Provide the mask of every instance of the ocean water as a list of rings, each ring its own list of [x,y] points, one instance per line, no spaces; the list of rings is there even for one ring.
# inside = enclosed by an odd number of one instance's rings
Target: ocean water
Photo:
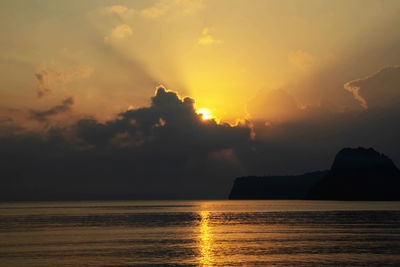
[[[121,201],[105,202],[62,202],[0,203],[0,266],[106,266],[154,265],[251,266],[400,266],[400,202],[273,201]]]

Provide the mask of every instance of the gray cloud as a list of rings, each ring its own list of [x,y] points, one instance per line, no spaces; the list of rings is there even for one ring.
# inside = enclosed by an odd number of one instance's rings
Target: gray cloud
[[[48,77],[48,73],[46,70],[43,70],[36,72],[35,75],[37,81],[37,85],[36,90],[38,99],[39,98],[41,98],[52,91],[49,85]]]
[[[344,85],[345,89],[353,93],[355,99],[359,101],[361,105],[365,108],[370,107],[384,107],[396,105],[400,103],[400,66],[391,66],[382,69],[378,72],[372,75],[365,78],[361,79],[354,80],[349,82]]]
[[[15,123],[14,119],[10,117],[6,116],[0,116],[0,137],[9,136],[14,135],[20,133],[24,131],[24,128],[21,126]]]
[[[213,120],[202,121],[202,116],[196,113],[193,99],[187,97],[182,99],[174,92],[159,88],[152,99],[150,106],[121,112],[116,119],[102,123],[93,118],[80,119],[70,127],[49,127],[43,134],[26,133],[22,135],[0,138],[0,148],[3,152],[4,167],[6,174],[3,179],[7,181],[3,196],[18,197],[30,196],[38,198],[45,196],[50,198],[49,193],[59,197],[72,195],[82,197],[97,195],[122,197],[127,195],[131,198],[217,198],[228,193],[232,177],[245,174],[237,154],[243,147],[249,147],[251,130],[247,124],[238,125],[220,124]],[[60,108],[42,111],[40,118],[49,116]],[[18,175],[13,174],[19,168]],[[13,157],[4,157],[11,154]]]
[[[174,92],[159,88],[152,99],[150,107],[135,109],[120,113],[118,119],[102,124],[93,119],[84,119],[77,122],[74,127],[78,137],[93,146],[109,146],[111,141],[115,142],[115,137],[123,135],[130,136],[132,140],[136,140],[133,145],[140,143],[146,144],[153,143],[157,143],[163,146],[174,146],[177,144],[185,145],[185,150],[195,149],[197,151],[203,151],[212,152],[221,149],[230,148],[238,143],[248,140],[250,135],[250,128],[246,125],[231,126],[228,124],[219,124],[214,120],[203,121],[202,116],[196,113],[194,106],[194,100],[188,97],[182,99]]]
[[[284,91],[274,91],[252,103],[268,111],[275,111],[274,103],[282,103],[295,113],[299,113],[296,118],[266,125],[264,120],[254,119],[255,140],[250,138],[252,129],[249,124],[236,125],[220,124],[213,120],[204,121],[194,108],[194,100],[190,98],[181,98],[174,92],[160,87],[152,98],[149,106],[121,112],[115,119],[101,122],[93,118],[80,119],[71,126],[47,126],[43,133],[32,133],[1,135],[0,140],[0,167],[4,171],[1,180],[3,185],[0,194],[4,199],[101,198],[222,198],[227,196],[234,177],[243,175],[292,174],[329,168],[335,153],[344,147],[372,147],[390,156],[396,164],[400,164],[400,127],[397,122],[400,114],[400,108],[395,105],[380,106],[375,104],[366,109],[358,109],[339,111],[329,109],[322,105],[299,107],[296,99]],[[395,75],[385,75],[388,81],[381,77],[377,83],[372,76],[359,82],[360,92],[375,92],[394,94],[393,90],[399,82]],[[73,101],[66,101],[63,108],[54,108],[40,112],[43,118],[68,110]],[[387,90],[380,90],[382,84],[388,84]],[[2,123],[11,123],[6,117]],[[387,101],[379,100],[383,104]]]
[[[38,121],[43,122],[45,121],[51,116],[69,111],[74,103],[74,101],[73,97],[69,97],[65,99],[64,99],[61,104],[55,106],[49,109],[40,111],[36,110],[30,110],[30,118]]]
[[[265,91],[256,96],[249,104],[248,110],[254,119],[254,127],[256,134],[256,139],[252,144],[254,151],[244,150],[238,156],[246,168],[261,176],[264,172],[273,174],[298,173],[321,169],[327,169],[335,153],[344,147],[356,147],[360,146],[373,147],[388,154],[396,163],[400,165],[400,154],[399,150],[400,144],[400,127],[397,122],[400,115],[399,101],[400,83],[399,67],[388,67],[363,79],[358,79],[348,83],[349,86],[355,86],[359,87],[360,96],[364,97],[368,103],[369,109],[336,109],[323,103],[319,105],[308,105],[300,106],[299,101],[285,90],[279,90]],[[346,105],[360,106],[354,99],[353,102],[345,102]],[[280,108],[286,111],[280,114]],[[338,86],[337,91],[342,89]],[[255,108],[253,113],[251,107]],[[346,91],[341,90],[349,95]]]

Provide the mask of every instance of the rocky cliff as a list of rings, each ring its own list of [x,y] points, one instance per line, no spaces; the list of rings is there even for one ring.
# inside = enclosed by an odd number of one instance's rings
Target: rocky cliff
[[[261,177],[253,176],[240,177],[235,179],[234,184],[228,199],[299,199],[324,200],[400,200],[400,171],[391,160],[385,155],[378,152],[371,148],[368,149],[360,147],[358,148],[345,148],[338,152],[330,170],[291,176],[265,176]]]
[[[312,186],[307,198],[310,199],[348,200],[400,200],[400,171],[388,157],[378,152],[371,148],[367,149],[359,147],[354,149],[350,148],[342,149],[336,156],[328,175]]]

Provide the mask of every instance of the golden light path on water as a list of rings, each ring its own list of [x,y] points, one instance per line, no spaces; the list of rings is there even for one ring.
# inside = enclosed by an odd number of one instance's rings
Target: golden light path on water
[[[212,250],[213,240],[213,236],[210,230],[209,224],[209,220],[210,212],[208,211],[201,211],[200,213],[201,219],[200,226],[199,247],[201,256],[200,261],[201,265],[204,266],[212,266],[213,262],[213,254]]]

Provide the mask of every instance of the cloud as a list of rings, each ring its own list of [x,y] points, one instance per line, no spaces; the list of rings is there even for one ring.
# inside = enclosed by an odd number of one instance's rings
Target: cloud
[[[367,109],[332,111],[323,106],[302,106],[296,98],[284,90],[263,90],[250,101],[248,108],[253,121],[231,126],[214,120],[203,120],[201,114],[196,113],[195,100],[189,97],[181,97],[175,92],[159,86],[151,100],[149,106],[129,108],[112,119],[100,121],[93,117],[83,117],[70,124],[55,123],[49,117],[67,112],[71,109],[73,101],[66,99],[63,103],[47,110],[34,111],[35,120],[46,121],[46,126],[38,132],[24,130],[7,117],[0,121],[0,130],[4,130],[0,138],[0,165],[2,172],[0,194],[3,198],[38,199],[57,197],[92,198],[222,198],[227,196],[234,177],[243,175],[292,174],[329,168],[336,152],[345,146],[371,146],[390,155],[396,162],[400,162],[399,142],[400,128],[397,123],[400,112],[398,106],[377,107],[373,105]],[[392,81],[390,89],[395,88],[396,81]],[[395,75],[384,76],[396,79]]]
[[[149,18],[157,18],[163,15],[168,12],[171,7],[169,3],[166,1],[158,1],[160,2],[156,2],[153,6],[141,10],[141,14],[146,17]]]
[[[15,123],[14,119],[10,117],[6,116],[0,116],[0,137],[10,136],[21,133],[25,130],[24,127],[21,126]]]
[[[141,15],[147,18],[155,19],[163,16],[170,12],[174,11],[181,14],[191,14],[195,12],[203,7],[203,0],[160,0],[155,2],[152,6],[145,8],[140,11]]]
[[[303,50],[299,50],[294,53],[290,55],[289,54],[288,60],[289,58],[289,62],[302,71],[304,71],[305,72],[310,70],[314,63],[314,57],[307,52]]]
[[[367,109],[368,107],[367,101],[359,94],[360,87],[352,85],[351,86],[352,82],[351,82],[344,84],[344,88],[348,91],[352,93],[354,97],[354,99],[356,99],[364,109]]]
[[[101,9],[101,12],[105,15],[116,15],[120,17],[121,18],[126,19],[130,18],[135,14],[135,10],[126,6],[122,5],[110,5],[112,6],[108,6]]]
[[[36,90],[38,98],[41,98],[52,91],[49,85],[48,78],[48,72],[45,70],[41,70],[37,72],[36,71],[35,76],[37,81],[37,85]]]
[[[199,10],[204,7],[204,1],[202,0],[175,0],[175,4],[178,5],[180,5],[185,13],[191,13]]]
[[[52,125],[51,120],[42,133],[27,132],[18,136],[9,136],[0,138],[0,148],[3,152],[0,156],[0,165],[4,159],[3,155],[15,154],[10,164],[4,167],[2,179],[6,185],[0,189],[2,196],[44,196],[50,192],[58,196],[71,192],[79,196],[86,196],[90,193],[105,196],[112,194],[120,197],[127,194],[135,198],[184,198],[215,197],[228,192],[232,175],[242,174],[237,153],[243,147],[249,146],[251,129],[248,124],[244,123],[233,126],[213,120],[203,120],[200,114],[196,114],[194,98],[181,97],[175,92],[159,87],[152,98],[150,106],[131,109],[121,113],[114,119],[102,122],[92,118],[81,118],[72,125]],[[63,103],[47,110],[31,112],[34,119],[42,121],[53,115],[68,111],[73,103],[72,99],[66,99]],[[12,171],[17,165],[22,166],[20,176],[15,176]]]
[[[35,73],[36,83],[37,81],[36,89],[37,97],[40,98],[52,93],[59,83],[64,85],[72,81],[83,79],[90,77],[94,71],[92,67],[84,65],[78,65],[75,69],[68,71],[60,69],[54,69],[46,67],[41,68]]]
[[[104,125],[92,119],[86,119],[78,121],[75,127],[78,136],[90,145],[94,146],[103,147],[109,146],[110,142],[114,143],[122,137],[134,140],[133,145],[153,143],[154,142],[165,142],[164,147],[168,144],[185,144],[185,149],[193,148],[199,151],[209,148],[210,152],[230,148],[235,145],[238,140],[247,140],[250,136],[250,128],[246,125],[239,125],[233,126],[223,123],[217,123],[214,119],[203,121],[201,114],[197,113],[194,106],[196,102],[190,97],[180,98],[175,92],[159,87],[151,101],[151,106],[146,108],[131,109],[125,112],[119,114],[119,118],[113,121],[107,121]]]
[[[210,29],[208,28],[204,28],[202,31],[202,35],[198,40],[198,44],[201,45],[206,45],[219,44],[223,42],[220,40],[215,39],[210,33]]]
[[[242,163],[247,169],[258,170],[265,169],[274,174],[289,173],[299,173],[314,170],[327,168],[335,152],[344,147],[371,146],[387,153],[400,165],[400,155],[398,151],[400,130],[397,121],[400,114],[399,104],[400,100],[400,71],[398,66],[385,68],[372,75],[346,83],[346,87],[353,89],[357,87],[359,95],[368,105],[368,109],[352,108],[341,109],[333,108],[324,102],[304,105],[296,96],[291,94],[286,90],[267,90],[261,91],[247,103],[247,110],[254,125],[255,139],[252,145],[255,151],[244,150],[237,154]],[[345,91],[338,85],[335,90],[344,92],[351,101],[343,104],[356,106],[357,102]],[[330,78],[335,77],[336,72],[332,72],[332,76],[325,76],[325,86],[330,86]],[[319,88],[324,89],[324,85],[321,81]]]
[[[42,122],[47,121],[48,117],[62,113],[69,111],[74,103],[74,101],[73,97],[67,97],[69,98],[64,99],[61,104],[55,106],[49,109],[40,111],[36,110],[30,110],[30,117],[31,119],[36,120]]]
[[[132,35],[133,33],[133,31],[129,25],[125,24],[120,24],[111,30],[111,34],[110,35],[113,40],[123,39]],[[105,39],[106,41],[110,39],[110,37],[106,36]]]
[[[365,108],[372,107],[384,107],[398,105],[400,102],[400,66],[391,66],[382,69],[376,73],[369,76],[365,78],[351,81],[344,84],[344,88],[353,94],[354,98],[359,101],[361,106]]]

